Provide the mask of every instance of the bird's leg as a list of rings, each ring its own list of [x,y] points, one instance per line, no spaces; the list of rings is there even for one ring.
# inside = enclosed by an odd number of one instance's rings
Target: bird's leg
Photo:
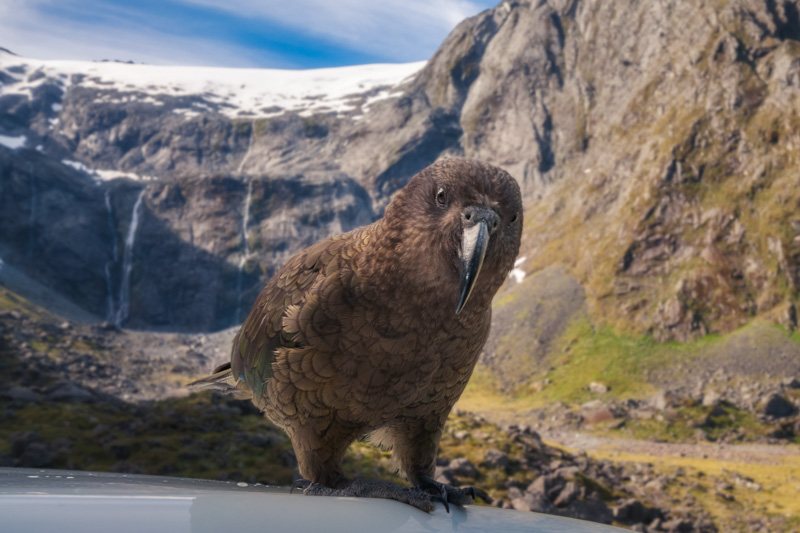
[[[424,423],[391,431],[386,438],[392,442],[394,456],[409,479],[415,487],[430,494],[434,501],[441,501],[449,513],[449,502],[460,506],[472,504],[478,496],[488,503],[492,501],[484,491],[471,487],[461,489],[435,481],[433,477],[435,469],[435,460],[441,435],[441,427],[443,423],[434,422]]]
[[[434,508],[431,495],[427,492],[418,488],[408,488],[392,482],[368,478],[357,478],[352,480],[341,478],[333,487],[329,487],[303,479],[294,482],[292,488],[303,488],[303,495],[324,496],[381,498],[394,500],[411,505],[426,512],[431,512]]]
[[[420,489],[405,487],[395,483],[376,479],[362,478],[351,480],[344,477],[341,468],[342,459],[352,439],[352,435],[346,434],[341,438],[330,439],[323,442],[318,440],[319,431],[307,431],[305,427],[291,429],[290,434],[298,461],[300,473],[304,478],[293,482],[292,489],[302,488],[304,495],[352,497],[365,497],[391,499],[411,505],[429,513],[434,507],[430,494]]]

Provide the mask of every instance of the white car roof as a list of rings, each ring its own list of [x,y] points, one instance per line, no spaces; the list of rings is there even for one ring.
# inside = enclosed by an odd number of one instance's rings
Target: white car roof
[[[452,507],[449,515],[439,503],[433,513],[426,513],[408,505],[389,500],[356,498],[306,497],[298,493],[289,494],[288,488],[194,479],[107,473],[9,468],[0,468],[0,514],[3,533],[103,532],[108,533],[296,532],[352,533],[365,532],[453,532],[611,533],[622,530],[599,524],[542,514],[498,509],[484,506]]]

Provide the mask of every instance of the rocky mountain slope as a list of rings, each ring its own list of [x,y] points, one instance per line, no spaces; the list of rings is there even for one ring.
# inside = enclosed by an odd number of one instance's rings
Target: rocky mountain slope
[[[506,168],[523,184],[527,213],[521,264],[496,302],[495,332],[484,359],[508,387],[524,381],[563,338],[565,325],[584,316],[595,326],[663,341],[691,341],[710,333],[726,333],[760,316],[794,329],[800,279],[800,188],[797,181],[800,10],[797,3],[750,0],[637,2],[622,6],[597,0],[505,3],[459,24],[428,63],[382,69],[314,71],[295,84],[283,73],[158,71],[142,65],[42,62],[0,52],[0,255],[3,260],[98,316],[128,327],[190,331],[216,330],[237,323],[264,282],[291,254],[319,238],[375,220],[392,194],[416,171],[447,154],[477,157]],[[320,90],[298,90],[317,83]]]

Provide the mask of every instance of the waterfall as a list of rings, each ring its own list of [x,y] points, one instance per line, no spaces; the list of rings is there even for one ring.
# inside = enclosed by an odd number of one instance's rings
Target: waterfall
[[[104,268],[105,274],[107,293],[107,321],[112,323],[115,314],[113,292],[113,287],[111,271],[112,267],[118,262],[118,240],[117,231],[115,226],[110,196],[111,194],[111,189],[105,189],[105,204],[107,212],[107,220],[112,239],[113,250],[112,259],[106,263]]]
[[[141,190],[133,209],[130,223],[125,241],[123,256],[123,274],[120,286],[118,303],[118,307],[114,319],[114,324],[119,328],[128,317],[130,302],[130,282],[133,258],[133,251],[139,220],[142,202],[146,188]]]
[[[242,220],[242,246],[243,250],[239,265],[239,270],[237,280],[237,300],[236,321],[242,321],[242,302],[243,278],[246,261],[251,252],[247,237],[247,229],[249,222],[250,207],[252,196],[252,181],[248,183],[248,189],[244,204],[244,210]]]
[[[251,130],[250,137],[247,150],[245,154],[239,164],[236,171],[237,174],[242,174],[243,169],[245,164],[249,158],[253,147],[255,135],[255,128],[256,124],[254,119],[251,124]]]

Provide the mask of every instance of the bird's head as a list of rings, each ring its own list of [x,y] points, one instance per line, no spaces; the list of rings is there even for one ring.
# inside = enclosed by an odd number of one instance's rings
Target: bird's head
[[[453,311],[459,315],[471,298],[481,300],[486,307],[512,268],[520,246],[523,217],[520,190],[516,181],[505,170],[474,160],[454,158],[439,161],[417,173],[386,208],[385,221],[398,235],[396,242],[402,247],[405,257],[415,256],[419,276],[433,289],[444,293],[436,296],[452,301]]]

